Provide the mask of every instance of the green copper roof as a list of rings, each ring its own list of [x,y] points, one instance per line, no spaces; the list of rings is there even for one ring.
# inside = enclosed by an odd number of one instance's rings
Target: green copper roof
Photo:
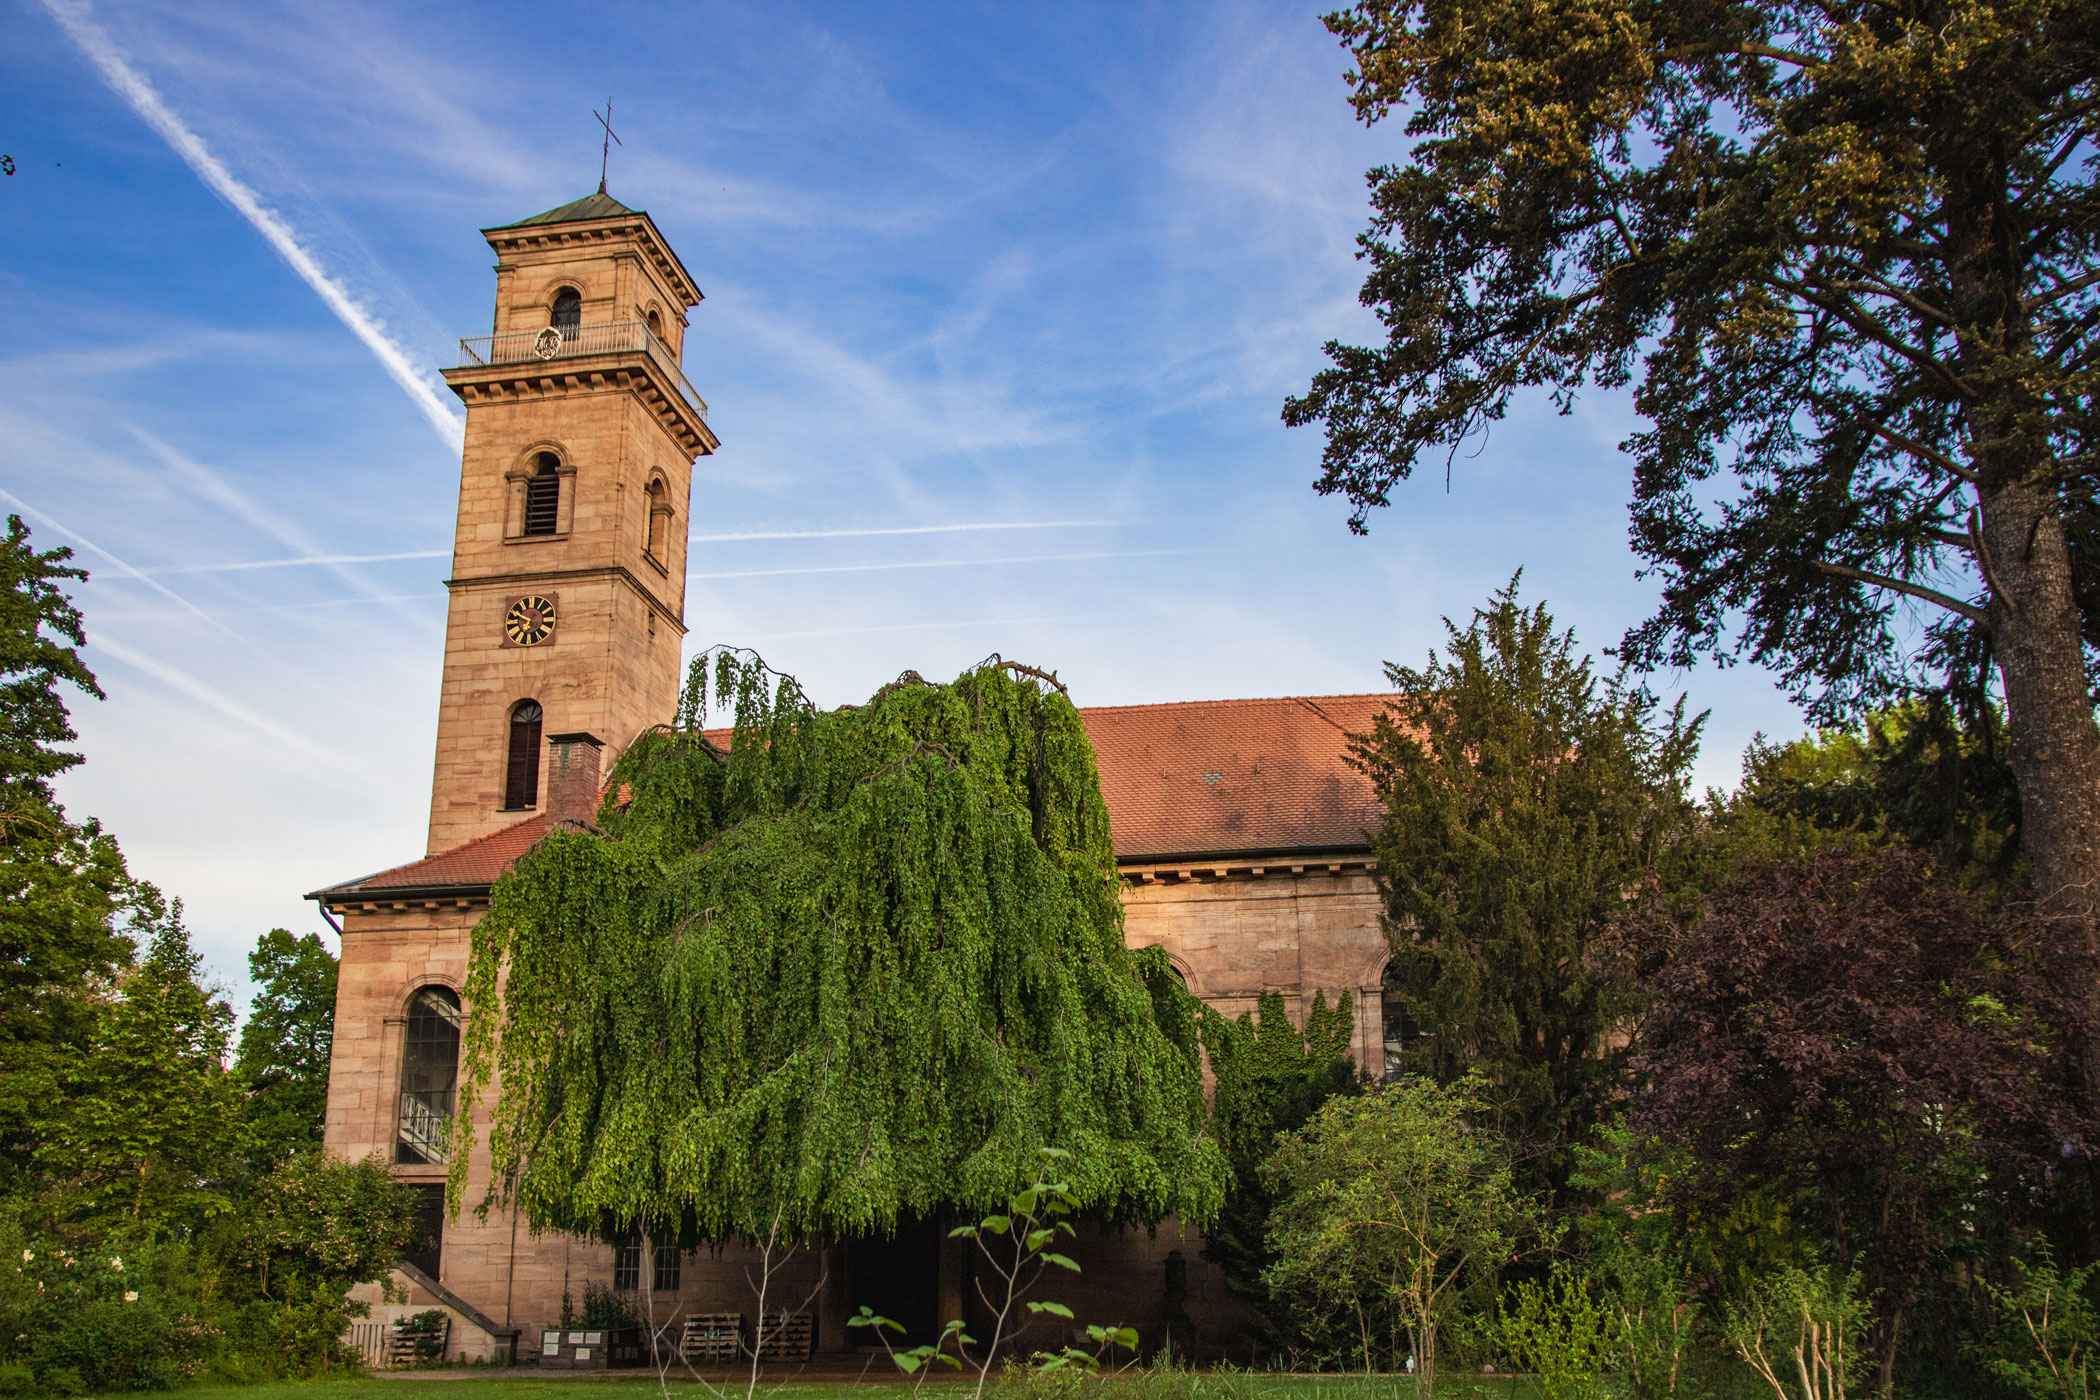
[[[630,209],[601,190],[554,209],[500,227],[506,228],[588,221],[629,215],[640,212]]]

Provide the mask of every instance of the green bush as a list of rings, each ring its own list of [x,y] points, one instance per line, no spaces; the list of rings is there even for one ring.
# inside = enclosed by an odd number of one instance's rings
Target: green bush
[[[2010,1389],[2033,1400],[2088,1400],[2093,1380],[2093,1351],[2100,1338],[2100,1314],[2093,1305],[2093,1288],[2100,1279],[2100,1262],[2067,1271],[2059,1270],[2046,1243],[2038,1246],[2034,1258],[2015,1264],[2015,1287],[1984,1286],[1998,1312],[1999,1327],[1983,1358],[1987,1372]]]
[[[347,1297],[352,1286],[383,1279],[413,1228],[410,1200],[380,1162],[346,1163],[314,1153],[285,1162],[251,1189],[242,1210],[217,1217],[187,1239],[132,1241],[78,1231],[25,1230],[21,1205],[0,1205],[0,1395],[109,1393],[168,1389],[207,1375],[236,1382],[308,1375],[357,1364],[341,1341],[351,1318],[367,1310]]]
[[[1593,1295],[1586,1281],[1563,1263],[1556,1263],[1545,1285],[1530,1281],[1519,1283],[1505,1299],[1492,1335],[1512,1359],[1529,1372],[1541,1400],[1603,1400],[1602,1374],[1616,1341],[1616,1330],[1609,1310]]]

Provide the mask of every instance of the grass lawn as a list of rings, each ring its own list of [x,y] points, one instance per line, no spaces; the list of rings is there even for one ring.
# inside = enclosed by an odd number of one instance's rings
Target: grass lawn
[[[662,1394],[653,1373],[628,1371],[593,1375],[536,1375],[515,1370],[462,1368],[458,1370],[233,1387],[202,1387],[179,1392],[183,1400],[653,1400]],[[1303,1376],[1199,1372],[1165,1376],[1131,1376],[1100,1387],[1105,1400],[1418,1400],[1413,1381],[1403,1377]],[[838,1379],[761,1382],[757,1400],[838,1400],[840,1390],[850,1389],[856,1400],[913,1400],[910,1388],[871,1368],[868,1380]],[[1514,1378],[1449,1375],[1439,1378],[1437,1400],[1531,1400],[1532,1387]],[[743,1381],[717,1386],[673,1378],[667,1383],[671,1400],[745,1400]],[[968,1400],[972,1382],[946,1380],[926,1382],[919,1400]],[[1033,1400],[1036,1387],[995,1384],[987,1389],[986,1400]],[[1093,1386],[1083,1383],[1064,1395],[1083,1400]]]

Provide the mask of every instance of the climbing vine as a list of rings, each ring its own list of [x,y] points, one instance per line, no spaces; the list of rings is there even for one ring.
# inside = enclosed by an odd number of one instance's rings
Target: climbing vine
[[[694,660],[676,723],[641,736],[617,762],[593,827],[564,823],[500,880],[473,938],[464,1090],[453,1154],[454,1205],[464,1192],[474,1101],[487,1100],[491,1178],[483,1204],[514,1203],[531,1226],[611,1235],[640,1224],[661,1241],[859,1234],[891,1228],[900,1217],[985,1211],[1027,1184],[1045,1146],[1067,1151],[1065,1178],[1080,1206],[1116,1219],[1210,1218],[1222,1198],[1224,1161],[1204,1127],[1196,1004],[1158,950],[1127,950],[1106,809],[1082,719],[1053,676],[993,658],[942,686],[907,672],[862,705],[819,711],[795,682],[748,653],[721,650]],[[711,702],[735,719],[727,736],[703,729]]]

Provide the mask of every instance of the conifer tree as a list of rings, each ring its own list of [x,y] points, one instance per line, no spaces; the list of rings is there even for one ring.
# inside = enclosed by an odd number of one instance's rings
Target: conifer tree
[[[324,1125],[338,973],[337,960],[314,934],[296,938],[285,929],[273,929],[259,940],[247,961],[258,990],[240,1034],[234,1070],[248,1096],[245,1112],[260,1166],[264,1168],[303,1149],[320,1145]]]
[[[1462,630],[1447,619],[1448,642],[1421,670],[1388,665],[1397,696],[1355,750],[1385,809],[1375,841],[1392,963],[1387,979],[1426,1033],[1409,1054],[1413,1068],[1449,1082],[1477,1072],[1501,1131],[1512,1143],[1526,1189],[1564,1190],[1572,1153],[1609,1116],[1622,1082],[1625,1020],[1634,1008],[1627,983],[1598,963],[1602,940],[1635,901],[1663,889],[1672,849],[1693,815],[1685,788],[1704,715],[1687,719],[1682,699],[1667,713],[1617,675],[1601,677],[1543,607],[1519,606],[1516,579]]]
[[[223,1067],[234,1013],[200,981],[201,959],[190,945],[179,902],[164,903],[155,895],[136,919],[147,943],[136,967],[120,977],[115,995],[102,1004],[86,1049],[61,1081],[62,1101],[55,1106],[37,1157],[51,1183],[56,1215],[78,1227],[151,1238],[172,1227],[195,1225],[226,1208],[228,1180],[237,1169],[241,1138],[239,1086]]]
[[[1759,4],[1640,0],[1358,0],[1325,19],[1353,56],[1351,101],[1363,121],[1404,120],[1405,155],[1374,170],[1362,300],[1383,322],[1383,344],[1326,346],[1332,362],[1284,415],[1328,430],[1320,490],[1348,497],[1357,529],[1425,455],[1450,462],[1533,387],[1563,407],[1591,387],[1628,387],[1648,427],[1630,438],[1633,546],[1662,583],[1659,611],[1627,635],[1625,655],[1645,666],[1687,666],[1704,653],[1746,655],[1774,669],[1831,724],[1930,684],[1978,699],[1993,668],[2002,691],[2029,869],[2072,963],[2083,959],[2100,890],[2100,739],[2091,696],[2100,632],[2100,469],[2093,414],[2100,382],[2100,77],[2097,0],[1764,0]]]
[[[79,653],[85,632],[68,587],[87,578],[66,548],[37,552],[20,517],[10,516],[0,547],[0,1190],[22,1186],[65,1067],[82,1053],[95,1021],[94,999],[129,961],[131,946],[118,930],[126,908],[139,895],[114,840],[94,822],[74,823],[52,796],[49,779],[81,761],[62,746],[75,740],[62,686],[99,698],[101,692]]]

